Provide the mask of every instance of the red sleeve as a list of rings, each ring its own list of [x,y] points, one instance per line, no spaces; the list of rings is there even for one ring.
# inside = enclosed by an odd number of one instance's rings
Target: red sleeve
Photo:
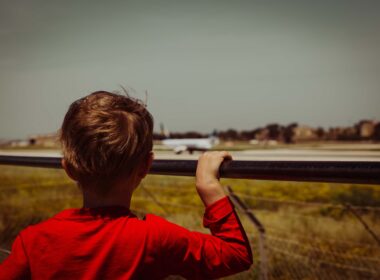
[[[218,278],[226,276],[246,270],[252,265],[252,256],[251,249],[243,228],[238,218],[228,197],[225,197],[206,208],[203,222],[204,226],[210,228],[212,235],[196,232],[192,232],[184,228],[166,221],[159,224],[159,231],[160,239],[159,243],[163,267],[167,274],[171,274],[180,275],[192,279]]]
[[[30,273],[27,256],[26,256],[22,239],[20,234],[15,240],[13,244],[11,253],[0,265],[0,280],[7,279],[7,280],[16,279],[31,279]]]

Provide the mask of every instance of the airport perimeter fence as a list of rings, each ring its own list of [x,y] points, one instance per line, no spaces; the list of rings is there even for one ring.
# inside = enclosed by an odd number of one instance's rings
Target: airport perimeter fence
[[[354,203],[348,199],[339,199],[340,203],[323,200],[317,201],[294,200],[275,196],[261,195],[242,185],[239,180],[227,180],[225,189],[238,212],[250,240],[254,256],[254,264],[249,271],[230,278],[233,279],[380,279],[380,206],[369,201],[366,205]],[[44,172],[40,167],[60,168],[59,158],[6,157],[0,155],[0,172],[2,180],[0,184],[0,261],[9,254],[12,241],[21,229],[28,225],[37,223],[63,208],[76,207],[81,203],[80,193],[60,170],[48,169]],[[226,163],[221,168],[221,177],[254,179],[255,178],[277,180],[335,182],[323,184],[326,191],[336,187],[336,182],[344,183],[360,197],[363,192],[369,197],[373,194],[372,190],[380,187],[380,162],[240,162]],[[151,211],[192,230],[207,232],[201,225],[203,206],[196,197],[192,181],[183,177],[151,176],[148,182],[144,182],[134,197],[132,203],[132,209],[138,216]],[[161,175],[194,176],[196,161],[179,161],[163,160],[154,162],[151,173]],[[307,188],[316,188],[306,183],[298,187]],[[7,165],[18,165],[15,171]],[[350,183],[375,185],[361,185],[356,187]],[[11,178],[16,178],[17,183],[11,183]],[[18,166],[28,166],[37,168],[26,168]],[[260,182],[255,187],[261,187]],[[286,183],[290,186],[294,183]]]

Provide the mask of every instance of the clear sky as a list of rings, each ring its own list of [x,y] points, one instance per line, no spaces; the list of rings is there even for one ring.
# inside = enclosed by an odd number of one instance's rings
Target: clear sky
[[[95,90],[116,90],[122,85],[136,89],[136,97],[144,97],[144,91],[148,90],[148,107],[156,119],[156,132],[161,121],[172,131],[198,130],[204,132],[226,128],[251,129],[273,122],[285,124],[295,121],[303,124],[328,126],[349,125],[363,118],[380,119],[380,1],[352,0],[316,0],[210,1],[203,0],[141,1],[81,1],[28,0],[10,1],[0,0],[0,138],[22,138],[31,134],[57,131],[70,102]]]

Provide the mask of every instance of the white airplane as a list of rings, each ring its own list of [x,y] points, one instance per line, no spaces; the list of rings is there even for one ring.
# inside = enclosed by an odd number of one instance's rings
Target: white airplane
[[[166,139],[162,140],[162,144],[172,149],[173,149],[176,154],[180,154],[185,151],[187,151],[191,154],[195,151],[206,151],[210,149],[219,143],[219,139],[216,136],[212,136],[208,138],[195,138],[173,139]]]
[[[164,145],[172,149],[173,149],[176,154],[180,154],[183,152],[187,151],[191,154],[195,151],[205,151],[209,150],[214,146],[218,144],[219,144],[219,139],[214,133],[207,138],[195,138],[173,139],[164,139],[160,142]],[[161,131],[164,131],[163,127]],[[165,134],[168,135],[167,131]]]

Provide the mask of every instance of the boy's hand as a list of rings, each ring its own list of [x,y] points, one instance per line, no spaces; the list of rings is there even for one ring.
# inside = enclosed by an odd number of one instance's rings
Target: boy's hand
[[[225,196],[223,189],[219,181],[219,168],[224,160],[232,160],[232,155],[225,151],[216,151],[214,152],[206,152],[202,154],[199,158],[196,173],[196,186],[198,193],[206,207],[217,201]]]

